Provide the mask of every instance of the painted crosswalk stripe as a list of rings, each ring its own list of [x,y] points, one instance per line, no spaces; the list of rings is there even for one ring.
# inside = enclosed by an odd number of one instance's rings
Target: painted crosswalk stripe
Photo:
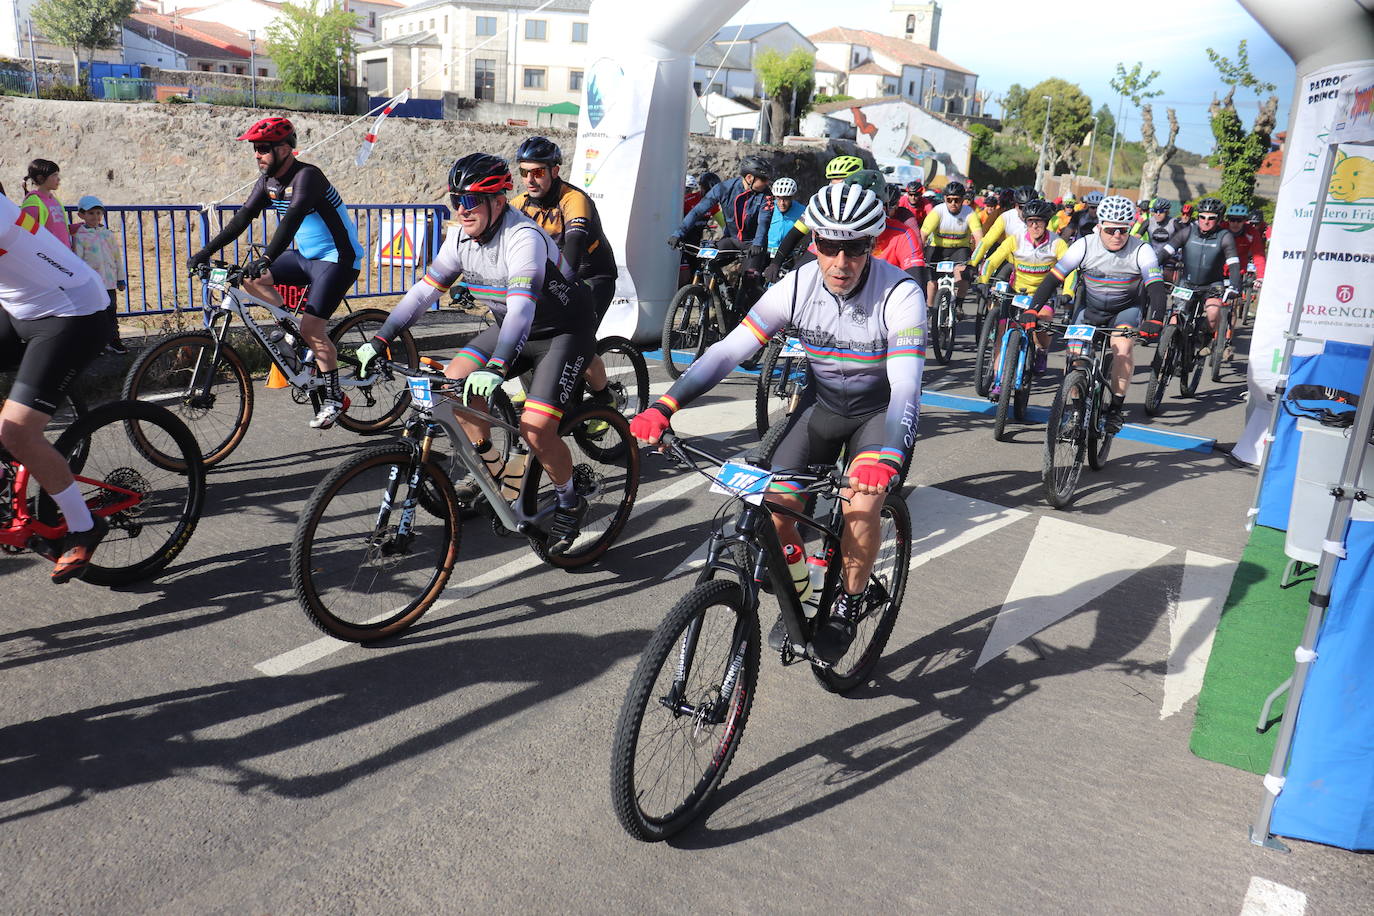
[[[1186,554],[1181,588],[1177,602],[1169,608],[1170,641],[1160,718],[1164,719],[1181,710],[1186,703],[1200,692],[1215,630],[1220,618],[1223,604],[1238,566],[1237,562],[1190,550]]]
[[[1295,889],[1273,881],[1252,875],[1239,916],[1301,916],[1305,911],[1307,900],[1306,894]]]

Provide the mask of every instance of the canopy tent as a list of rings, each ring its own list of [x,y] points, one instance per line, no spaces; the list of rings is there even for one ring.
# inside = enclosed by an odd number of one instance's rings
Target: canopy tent
[[[576,103],[565,101],[537,108],[536,119],[538,123],[538,117],[547,114],[549,117],[549,124],[552,125],[554,115],[565,115],[575,117],[580,114],[580,108]]]

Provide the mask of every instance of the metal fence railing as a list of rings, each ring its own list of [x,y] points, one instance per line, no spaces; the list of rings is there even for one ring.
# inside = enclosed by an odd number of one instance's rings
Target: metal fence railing
[[[132,316],[166,314],[201,308],[196,285],[185,268],[189,255],[203,247],[241,207],[237,205],[219,205],[208,212],[197,206],[166,205],[158,206],[107,206],[106,225],[114,231],[123,251],[123,260],[128,280],[126,290],[117,297],[119,315]],[[442,242],[443,224],[450,212],[440,205],[365,204],[349,206],[365,253],[360,275],[348,297],[373,298],[401,295],[415,283]],[[268,210],[219,256],[241,262],[246,257],[249,245],[268,243],[280,219],[274,210]],[[67,207],[71,219],[76,220],[75,208]]]
[[[169,96],[180,96],[196,101],[225,106],[268,108],[307,112],[351,111],[351,102],[347,96],[290,92],[261,88],[254,93],[252,87],[237,88],[178,84],[124,76],[91,76],[83,72],[81,86],[92,99],[110,101],[160,101]],[[27,95],[33,92],[33,80],[30,70],[7,68],[0,68],[0,92]],[[71,86],[70,76],[41,69],[38,73],[38,90],[41,94],[55,86]]]

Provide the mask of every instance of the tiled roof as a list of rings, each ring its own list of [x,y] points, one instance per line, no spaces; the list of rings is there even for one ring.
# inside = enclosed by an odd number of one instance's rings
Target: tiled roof
[[[130,31],[147,36],[151,30],[153,39],[190,58],[229,60],[245,60],[251,57],[247,36],[228,27],[215,23],[205,23],[178,17],[174,26],[170,17],[154,13],[141,12],[130,15],[122,24]]]
[[[925,114],[955,129],[968,133],[967,129],[940,114],[921,107],[909,99],[899,96],[882,96],[863,99],[843,100],[823,103],[812,106],[811,111],[818,114],[825,115],[852,108],[862,108],[878,104],[899,103],[909,105],[914,108],[918,108]]]
[[[849,71],[851,74],[862,75],[875,75],[895,77],[898,75],[880,66],[874,61],[870,60],[859,66]]]
[[[829,42],[840,42],[865,46],[893,58],[906,65],[936,67],[950,71],[975,75],[973,71],[960,66],[925,46],[903,39],[879,34],[871,31],[834,27],[807,37],[814,43]]]

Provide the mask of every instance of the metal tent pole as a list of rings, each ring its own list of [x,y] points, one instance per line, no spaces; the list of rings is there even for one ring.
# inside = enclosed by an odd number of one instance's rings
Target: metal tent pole
[[[1372,349],[1339,481],[1332,491],[1335,498],[1319,563],[1317,577],[1312,587],[1307,618],[1300,644],[1295,651],[1295,668],[1280,731],[1268,771],[1263,780],[1265,791],[1256,819],[1250,829],[1250,841],[1256,845],[1287,852],[1287,847],[1269,834],[1273,809],[1283,786],[1291,744],[1297,721],[1309,668],[1317,656],[1313,650],[1330,600],[1331,587],[1338,565],[1345,557],[1344,536],[1355,501],[1368,495],[1357,488],[1374,422],[1374,351]]]

